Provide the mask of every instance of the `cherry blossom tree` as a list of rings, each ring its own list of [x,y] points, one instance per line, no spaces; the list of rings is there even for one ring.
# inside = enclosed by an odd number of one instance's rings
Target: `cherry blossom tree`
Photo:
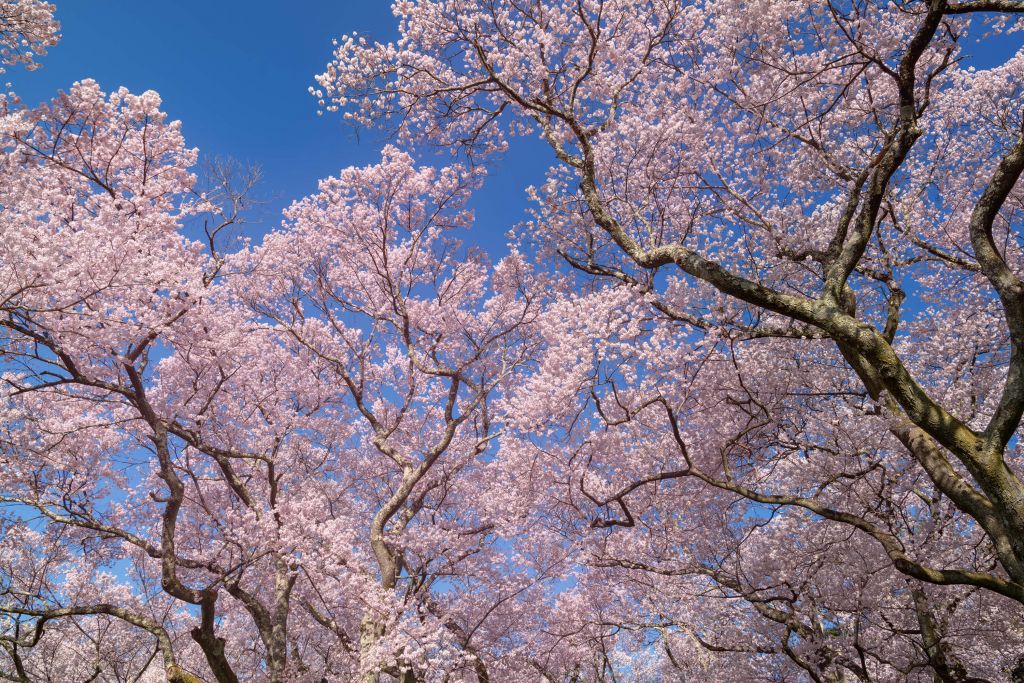
[[[485,678],[491,622],[514,610],[546,577],[505,571],[493,524],[473,494],[501,427],[491,407],[535,348],[525,266],[515,255],[494,266],[456,238],[472,221],[464,205],[478,172],[457,168],[420,167],[397,149],[386,149],[380,165],[346,170],[288,211],[284,225],[256,247],[225,254],[219,236],[237,217],[196,192],[196,151],[185,147],[179,123],[166,120],[157,94],[103,93],[94,82],[82,82],[43,108],[11,111],[4,122],[2,271],[3,385],[3,560],[0,564],[0,638],[6,659],[0,672],[9,680],[132,680],[161,670],[168,681],[435,680],[465,672]]]
[[[1024,597],[1024,496],[1018,435],[1024,403],[1019,178],[1024,166],[1021,108],[1021,55],[1008,50],[998,67],[971,67],[969,38],[983,31],[1011,37],[1024,4],[1016,2],[653,2],[574,0],[527,3],[452,0],[395,3],[401,38],[391,45],[344,36],[315,93],[322,106],[357,123],[395,125],[405,144],[447,146],[481,162],[527,135],[545,140],[553,162],[546,182],[531,190],[537,217],[521,230],[523,245],[544,271],[562,265],[539,372],[508,408],[517,435],[501,445],[507,477],[535,507],[521,511],[576,538],[588,586],[620,582],[614,617],[585,594],[562,633],[590,633],[592,673],[557,675],[608,681],[641,665],[622,662],[625,631],[661,642],[663,669],[730,681],[786,669],[813,680],[1000,679],[1022,675],[1019,625]],[[965,630],[959,614],[973,614],[980,628]]]

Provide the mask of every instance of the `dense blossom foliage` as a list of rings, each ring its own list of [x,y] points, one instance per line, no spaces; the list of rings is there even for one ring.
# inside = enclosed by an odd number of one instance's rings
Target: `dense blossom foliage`
[[[1024,116],[1024,52],[1007,51],[991,69],[972,65],[970,39],[985,32],[1011,44],[1024,4],[1013,0],[696,1],[660,0],[413,0],[394,3],[401,36],[393,45],[344,36],[313,92],[323,109],[398,133],[375,165],[345,169],[287,210],[279,230],[228,250],[223,239],[242,204],[231,188],[205,193],[178,123],[168,120],[155,93],[106,92],[87,80],[34,110],[7,101],[0,123],[0,679],[16,681],[326,682],[587,681],[1024,681],[1024,279]],[[550,172],[527,192],[534,208],[509,254],[494,264],[472,244],[470,201],[490,160],[530,135],[550,148]],[[57,37],[51,5],[23,0],[0,4],[0,58],[27,64]],[[445,167],[417,161],[416,150],[443,148],[457,157]]]
[[[47,48],[54,46],[59,38],[59,25],[54,16],[55,9],[52,4],[38,0],[6,0],[0,3],[0,65],[20,64],[29,69],[34,69],[37,65],[35,57],[45,55]],[[0,74],[4,69],[0,67]]]

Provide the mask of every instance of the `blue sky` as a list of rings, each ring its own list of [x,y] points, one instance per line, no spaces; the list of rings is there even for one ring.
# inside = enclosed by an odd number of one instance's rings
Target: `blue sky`
[[[279,223],[281,208],[316,189],[316,181],[348,165],[373,163],[378,157],[382,139],[372,131],[356,131],[335,115],[316,116],[316,103],[306,90],[331,57],[331,39],[353,32],[386,42],[398,36],[388,0],[297,0],[291,4],[258,0],[56,0],[64,38],[42,61],[44,67],[32,74],[15,67],[6,75],[27,105],[35,105],[83,78],[95,78],[107,92],[123,85],[136,93],[151,88],[161,93],[167,113],[183,121],[186,140],[206,155],[225,156],[262,165],[265,179],[256,194],[267,202],[250,216],[250,233],[258,234]],[[525,186],[540,183],[551,156],[539,141],[519,140],[506,157],[489,169],[488,183],[474,200],[478,224],[470,240],[498,256],[505,252],[505,232],[526,217]],[[978,67],[988,66],[1020,45],[1018,38],[967,43]]]
[[[43,59],[41,69],[31,73],[12,67],[5,76],[26,104],[33,106],[83,78],[93,78],[108,92],[122,85],[137,93],[151,88],[162,94],[164,111],[182,121],[187,143],[207,155],[225,156],[262,165],[265,177],[256,194],[268,202],[251,216],[250,232],[260,233],[280,222],[280,209],[316,189],[316,181],[352,164],[369,164],[378,159],[382,139],[372,131],[356,131],[335,115],[316,116],[316,102],[306,91],[331,57],[332,39],[353,31],[384,42],[398,36],[388,0],[298,0],[293,3],[233,0],[56,0],[63,38]],[[525,186],[542,182],[546,161],[524,150],[507,157],[492,169],[486,190],[474,200],[478,221],[471,240],[498,256],[505,252],[505,232],[525,216]]]

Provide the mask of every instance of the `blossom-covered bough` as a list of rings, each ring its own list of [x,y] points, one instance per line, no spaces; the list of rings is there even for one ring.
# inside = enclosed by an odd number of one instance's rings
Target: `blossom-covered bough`
[[[34,57],[45,55],[48,47],[55,45],[59,38],[59,24],[54,18],[54,6],[50,3],[33,0],[7,0],[0,3],[0,64],[8,65],[19,64],[30,70],[39,66]],[[1,74],[4,68],[0,67]]]
[[[816,680],[936,675],[941,680],[1020,675],[1020,606],[1024,598],[1024,494],[1017,437],[1024,403],[1024,284],[1021,280],[1022,55],[1007,47],[974,48],[980,34],[1012,35],[1024,2],[651,2],[572,0],[531,3],[454,1],[396,3],[402,37],[392,45],[345,37],[319,83],[323,106],[365,125],[394,121],[410,144],[456,145],[477,158],[505,149],[523,135],[542,136],[556,161],[545,184],[533,191],[537,217],[521,233],[544,264],[560,259],[571,268],[548,333],[550,357],[515,410],[523,441],[502,450],[526,474],[544,457],[560,474],[553,480],[529,479],[541,508],[567,504],[599,528],[584,565],[602,567],[633,596],[623,607],[620,628],[662,629],[666,650],[679,638],[697,654],[668,658],[667,669],[700,669],[694,658],[715,662],[702,675],[726,681],[741,674],[709,673],[716,666],[790,666]],[[709,590],[774,632],[763,644],[701,612]],[[1002,614],[965,644],[958,612]],[[996,68],[973,68],[971,50],[1004,51]],[[896,654],[882,640],[901,640],[911,630],[914,645]],[[863,568],[838,571],[853,546]],[[564,439],[563,451],[553,457],[551,435]],[[691,597],[661,604],[672,589]],[[881,575],[854,590],[864,572]]]

